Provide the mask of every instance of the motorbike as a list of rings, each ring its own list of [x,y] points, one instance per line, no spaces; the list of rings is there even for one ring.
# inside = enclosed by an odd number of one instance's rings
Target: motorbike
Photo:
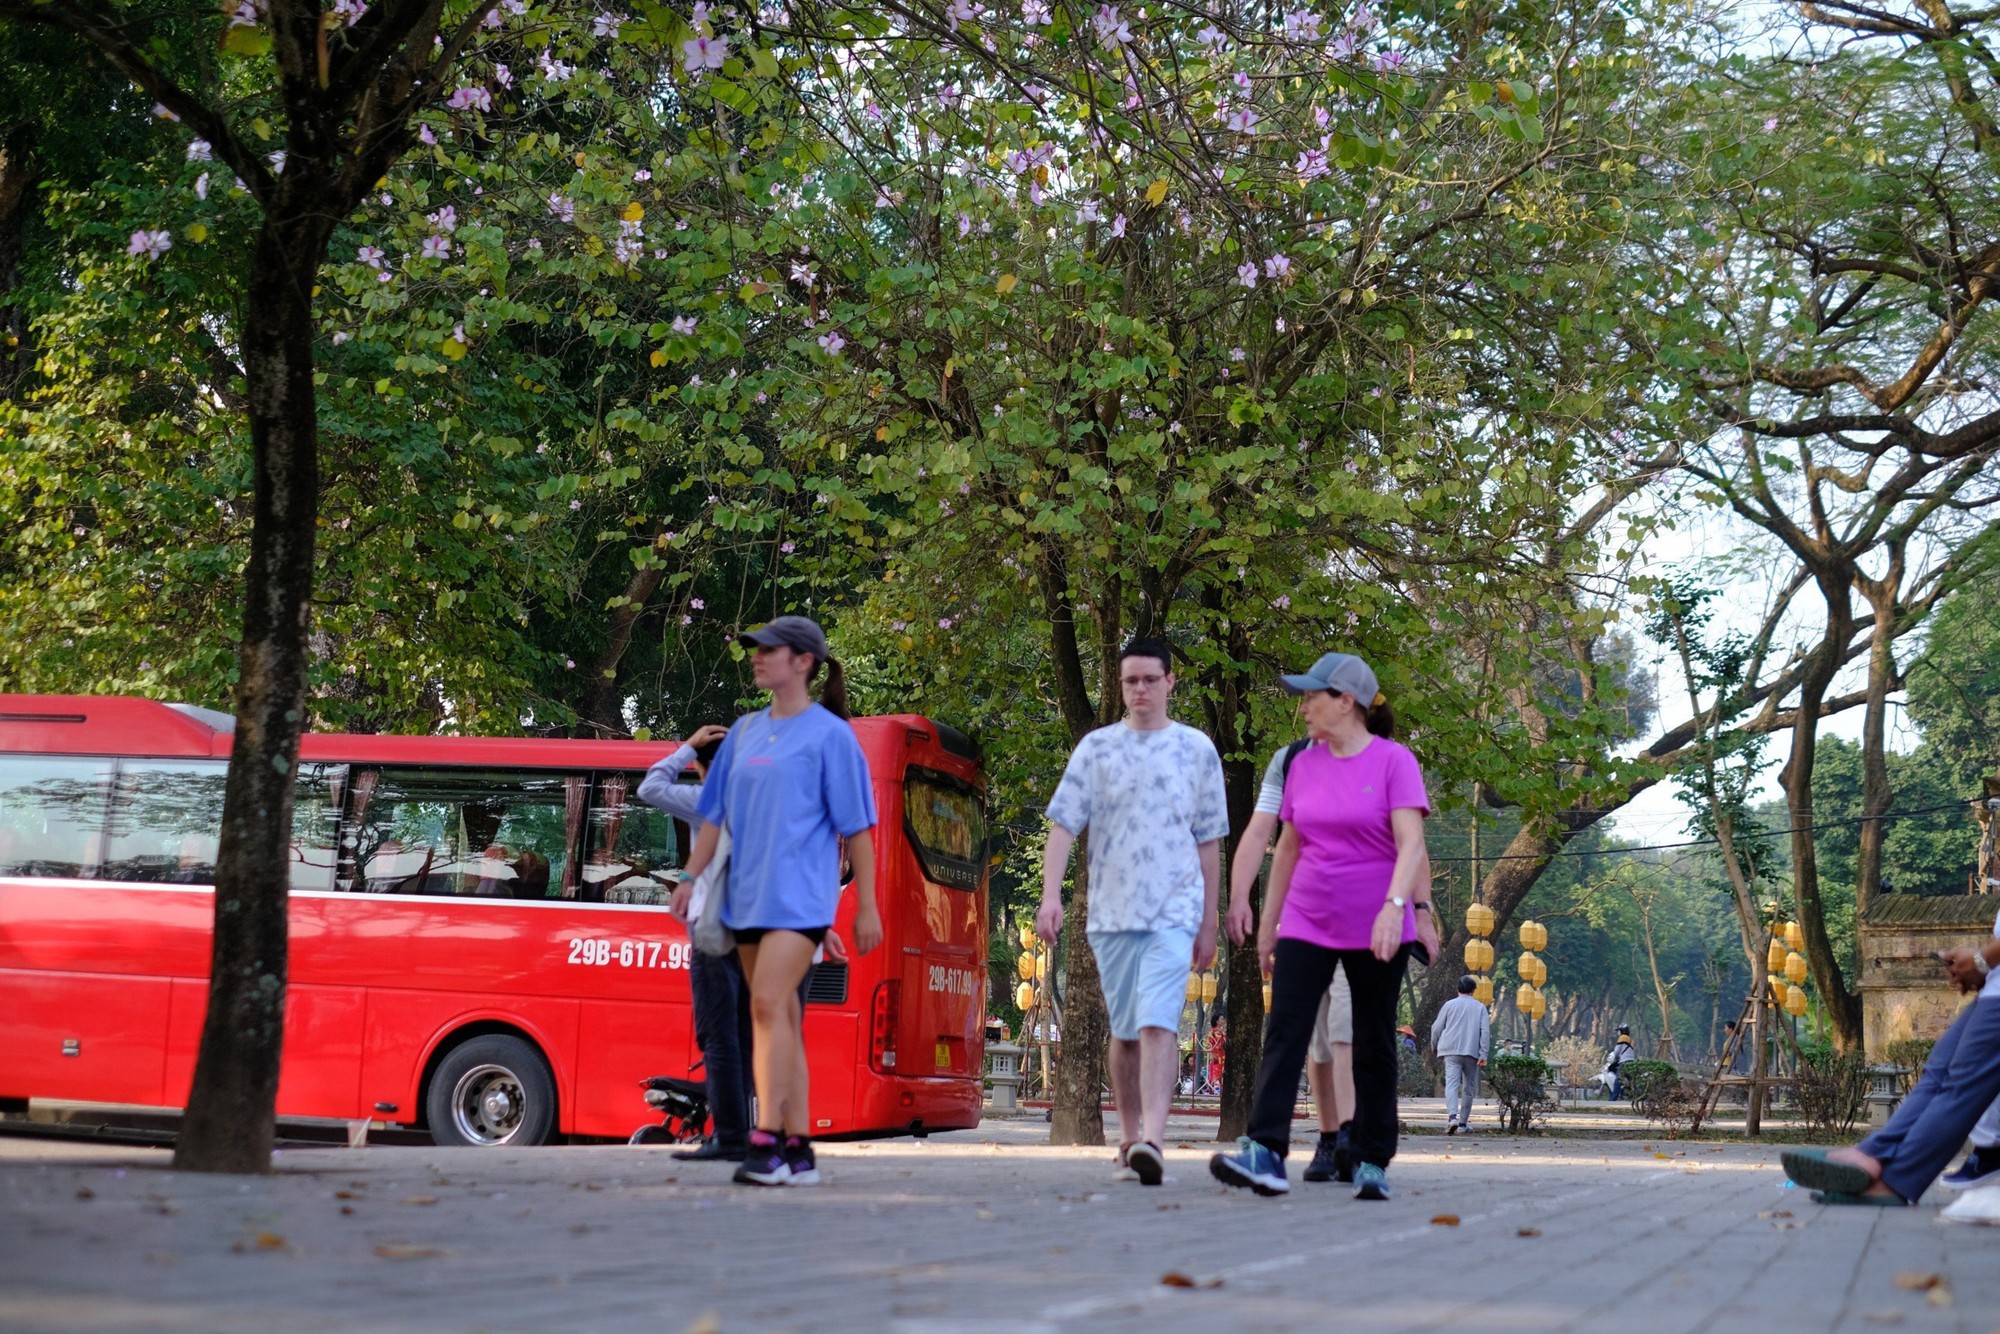
[[[708,1133],[709,1109],[705,1085],[701,1080],[668,1076],[655,1076],[640,1081],[645,1103],[663,1117],[659,1123],[640,1126],[628,1140],[632,1145],[659,1145],[700,1143]],[[697,1074],[701,1068],[698,1063],[688,1073]]]

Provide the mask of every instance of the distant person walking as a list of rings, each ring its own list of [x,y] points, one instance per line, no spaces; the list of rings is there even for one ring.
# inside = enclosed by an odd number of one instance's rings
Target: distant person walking
[[[1637,1058],[1628,1026],[1620,1025],[1617,1030],[1616,1039],[1607,1057],[1603,1073],[1609,1076],[1609,1100],[1614,1101],[1622,1100],[1624,1093],[1622,1070],[1626,1064]]]
[[[716,853],[720,823],[727,822],[732,841],[721,919],[733,932],[750,989],[757,1118],[735,1181],[764,1186],[817,1184],[799,989],[816,950],[831,930],[842,891],[841,862],[851,865],[858,895],[853,942],[863,955],[880,943],[882,929],[874,894],[875,864],[870,831],[878,820],[866,760],[846,716],[844,678],[819,626],[804,616],[783,616],[740,637],[753,651],[754,682],[770,694],[770,706],[738,719],[721,745],[704,785],[698,812],[705,822],[686,870],[699,877]],[[828,674],[820,703],[812,701],[808,685],[824,668]],[[674,912],[685,918],[690,885],[675,894]]]
[[[1393,740],[1394,719],[1370,666],[1353,655],[1328,653],[1307,672],[1282,678],[1286,688],[1301,696],[1312,744],[1297,755],[1288,774],[1280,816],[1284,820],[1257,940],[1260,961],[1272,979],[1272,999],[1249,1129],[1235,1154],[1214,1154],[1210,1173],[1225,1183],[1276,1196],[1290,1190],[1285,1168],[1296,1089],[1318,1013],[1336,966],[1346,974],[1352,1003],[1356,1105],[1353,1135],[1357,1199],[1388,1200],[1387,1169],[1396,1149],[1396,1006],[1405,964],[1418,937],[1414,903],[1429,874],[1422,824],[1430,808],[1414,755]]]
[[[1229,830],[1222,766],[1214,744],[1202,733],[1167,716],[1172,687],[1171,649],[1163,640],[1139,638],[1126,645],[1118,660],[1125,719],[1087,734],[1076,747],[1048,807],[1049,828],[1036,930],[1054,941],[1063,924],[1062,885],[1075,838],[1088,831],[1088,939],[1098,965],[1111,1031],[1110,1066],[1121,1136],[1116,1176],[1154,1187],[1163,1179],[1165,1126],[1177,1072],[1178,1030],[1189,968],[1206,969],[1216,954],[1221,839]]]
[[[1470,1130],[1473,1103],[1477,1096],[1480,1070],[1485,1066],[1490,1040],[1490,1017],[1486,1006],[1476,998],[1477,980],[1470,975],[1462,975],[1457,985],[1457,994],[1442,1007],[1434,1023],[1431,1038],[1433,1051],[1443,1060],[1445,1075],[1445,1103],[1448,1117],[1447,1136]]]

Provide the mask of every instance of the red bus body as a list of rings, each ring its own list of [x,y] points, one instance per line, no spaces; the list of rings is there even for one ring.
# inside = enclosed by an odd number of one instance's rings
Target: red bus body
[[[545,1059],[555,1081],[558,1133],[623,1138],[648,1119],[638,1085],[651,1074],[684,1075],[699,1058],[692,1026],[686,931],[662,907],[558,898],[490,898],[447,892],[360,892],[363,878],[340,888],[337,861],[302,869],[296,845],[279,1116],[420,1123],[428,1075],[455,1044],[486,1032],[524,1037]],[[126,697],[0,696],[0,775],[13,774],[14,810],[0,781],[0,1099],[62,1099],[173,1108],[185,1104],[204,1020],[215,896],[211,885],[167,882],[159,856],[115,864],[126,770],[213,783],[217,768],[231,748],[226,716]],[[964,739],[916,715],[856,719],[881,819],[874,833],[884,944],[816,976],[805,1019],[816,1133],[837,1135],[976,1126],[981,1112],[987,942],[983,822],[947,863],[922,855],[907,801],[931,801],[949,819],[977,818],[979,766]],[[657,743],[314,734],[302,740],[300,772],[338,775],[329,809],[345,841],[364,773],[470,783],[532,781],[553,792],[589,792],[592,819],[673,746]],[[568,824],[568,863],[586,880],[573,803],[548,815]],[[36,792],[60,792],[76,826],[62,826],[52,805],[34,826]],[[73,867],[65,859],[92,818],[106,830]],[[855,895],[846,894],[836,927],[851,942]],[[467,864],[444,883],[469,885],[478,867]],[[480,803],[468,798],[457,818],[474,820]],[[420,874],[399,883],[436,885],[440,876]]]

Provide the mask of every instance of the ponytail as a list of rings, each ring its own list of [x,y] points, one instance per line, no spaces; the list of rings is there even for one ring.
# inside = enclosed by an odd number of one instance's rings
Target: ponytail
[[[819,703],[826,709],[844,720],[850,717],[843,667],[837,659],[828,656],[821,665],[826,669],[826,679],[821,688]]]
[[[1394,739],[1395,721],[1392,709],[1384,696],[1378,693],[1373,703],[1363,709],[1363,719],[1366,730],[1372,735],[1386,739]]]

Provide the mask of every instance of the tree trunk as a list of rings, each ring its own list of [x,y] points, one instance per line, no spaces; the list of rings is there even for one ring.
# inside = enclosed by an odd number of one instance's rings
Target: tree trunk
[[[1805,937],[1805,956],[1832,1022],[1835,1045],[1842,1053],[1860,1046],[1861,1020],[1858,1000],[1849,992],[1827,930],[1817,871],[1812,784],[1821,706],[1840,661],[1841,649],[1852,637],[1853,625],[1845,577],[1822,576],[1819,581],[1828,611],[1828,626],[1801,680],[1800,699],[1792,729],[1791,751],[1781,775],[1792,832],[1790,836],[1796,916]]]
[[[1896,589],[1901,585],[1901,549],[1892,549],[1889,573],[1882,581],[1861,580],[1874,615],[1870,646],[1862,744],[1863,777],[1862,820],[1858,834],[1855,913],[1858,920],[1881,890],[1881,864],[1886,828],[1883,819],[1894,801],[1886,760],[1886,719],[1889,693],[1896,677],[1892,646],[1896,635]]]
[[[623,601],[611,611],[606,644],[593,663],[574,733],[578,738],[615,738],[627,736],[618,681],[618,669],[649,600],[667,572],[656,556],[649,556],[646,563],[635,569],[623,593]],[[663,539],[656,535],[654,545],[657,550]]]
[[[261,1174],[270,1170],[286,1001],[289,849],[299,739],[304,727],[304,696],[319,490],[311,292],[326,248],[327,222],[339,211],[300,208],[268,213],[251,258],[243,339],[254,465],[254,523],[245,577],[245,605],[234,732],[216,870],[215,915],[207,1012],[195,1071],[173,1163],[180,1170]]]
[[[1106,1074],[1110,1034],[1098,967],[1085,935],[1088,908],[1087,831],[1075,843],[1074,892],[1067,905],[1063,929],[1066,942],[1063,1022],[1052,1102],[1050,1143],[1060,1145],[1104,1145],[1102,1095]]]
[[[0,145],[0,400],[10,399],[33,361],[28,335],[26,308],[17,297],[28,220],[33,210],[40,166],[25,130]]]

